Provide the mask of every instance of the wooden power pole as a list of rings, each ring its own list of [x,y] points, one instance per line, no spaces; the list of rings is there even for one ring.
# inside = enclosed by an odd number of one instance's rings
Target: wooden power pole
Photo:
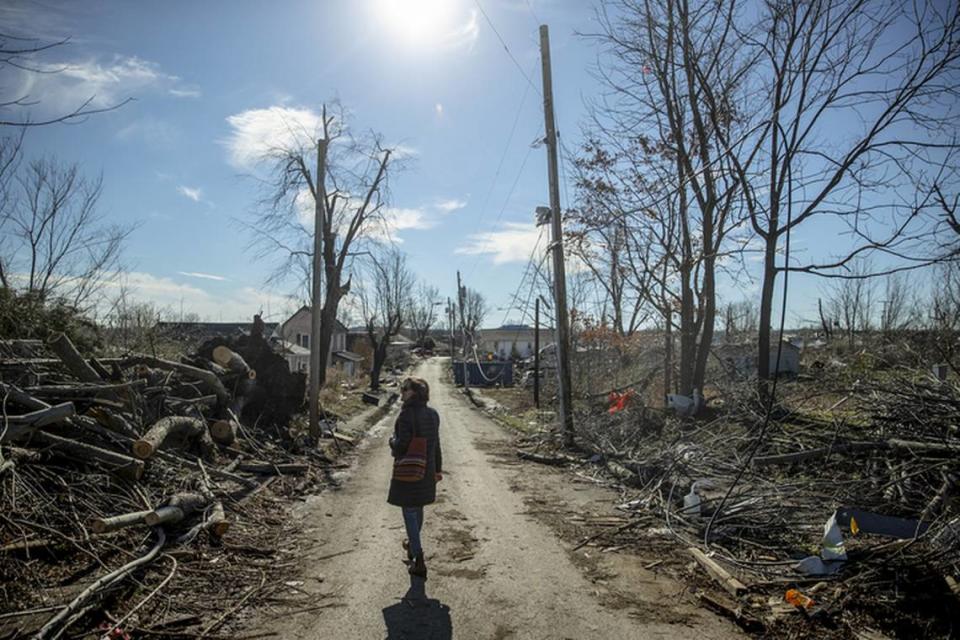
[[[551,246],[553,253],[553,265],[556,331],[557,335],[557,363],[559,402],[559,416],[566,444],[573,445],[574,432],[569,354],[570,336],[566,297],[566,286],[562,228],[559,192],[557,137],[554,116],[548,25],[541,25],[539,30],[542,67],[542,78],[548,166],[549,194],[551,217]]]
[[[468,348],[467,333],[465,317],[465,305],[466,291],[461,282],[460,272],[457,270],[458,301],[459,305],[462,340],[462,363],[464,379],[464,390],[469,391],[469,368],[467,362],[467,352]]]
[[[328,141],[320,138],[317,142],[317,166],[315,182],[315,212],[312,275],[310,354],[309,385],[309,432],[311,437],[319,439],[321,435],[319,420],[319,385],[321,366],[326,366],[320,350],[322,283],[323,266],[322,259],[322,236],[326,217],[325,180],[325,169]]]

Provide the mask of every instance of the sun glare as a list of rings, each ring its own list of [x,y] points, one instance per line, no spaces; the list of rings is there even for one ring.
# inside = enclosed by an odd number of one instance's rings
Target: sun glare
[[[379,19],[392,34],[410,44],[417,45],[429,45],[443,40],[454,26],[454,10],[457,4],[456,0],[378,0],[376,5]]]

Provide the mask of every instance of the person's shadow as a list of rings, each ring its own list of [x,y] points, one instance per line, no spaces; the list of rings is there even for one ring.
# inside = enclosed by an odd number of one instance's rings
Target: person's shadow
[[[450,608],[436,599],[427,598],[425,591],[425,581],[421,578],[412,576],[410,588],[401,601],[382,610],[387,632],[387,640],[451,640],[453,636]]]

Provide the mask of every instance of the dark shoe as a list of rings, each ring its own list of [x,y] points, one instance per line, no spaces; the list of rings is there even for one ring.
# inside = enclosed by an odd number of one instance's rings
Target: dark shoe
[[[426,581],[427,577],[427,568],[425,564],[424,554],[422,552],[414,557],[408,569],[410,575],[421,577]]]

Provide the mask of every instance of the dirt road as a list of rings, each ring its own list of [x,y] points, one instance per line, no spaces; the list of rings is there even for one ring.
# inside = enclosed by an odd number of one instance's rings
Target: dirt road
[[[498,463],[490,447],[508,439],[499,427],[465,405],[441,380],[441,360],[433,359],[418,372],[431,383],[432,404],[440,413],[445,476],[437,503],[425,509],[424,543],[430,575],[426,587],[430,605],[416,610],[399,601],[411,584],[402,560],[401,540],[405,537],[399,510],[384,502],[391,464],[386,440],[392,428],[393,414],[373,429],[342,488],[310,499],[299,512],[308,530],[303,550],[304,574],[296,589],[308,592],[327,608],[271,621],[267,627],[284,638],[493,639],[691,638],[702,640],[740,637],[734,626],[688,603],[681,585],[635,568],[626,572],[631,598],[610,603],[574,561],[567,545],[528,511],[530,497],[515,485],[522,473],[524,481],[541,472],[535,465],[514,466]]]

